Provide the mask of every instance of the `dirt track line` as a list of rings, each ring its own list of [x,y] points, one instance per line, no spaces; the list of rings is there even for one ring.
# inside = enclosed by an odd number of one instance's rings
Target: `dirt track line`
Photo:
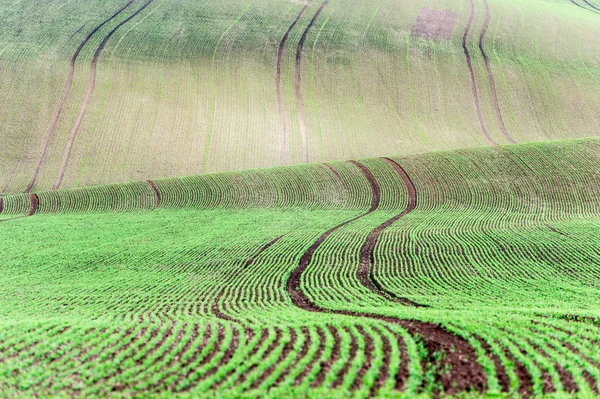
[[[577,3],[573,0],[569,0],[571,3],[587,11],[590,11],[595,13],[600,14],[600,9],[597,8],[585,0],[583,0],[587,5],[593,8],[593,10],[591,10]]]
[[[489,85],[493,104],[499,126],[503,134],[508,141],[513,144],[516,143],[508,133],[503,120],[498,101],[494,78],[493,75],[488,57],[483,47],[483,40],[488,28],[490,19],[490,12],[487,0],[483,0],[486,12],[485,17],[484,24],[481,31],[479,39],[479,48],[484,60],[485,67],[487,72]]]
[[[342,227],[371,213],[374,209],[373,204],[367,212],[345,221],[331,228],[321,235],[301,256],[297,266],[290,274],[286,283],[286,290],[294,305],[301,309],[309,312],[335,314],[376,320],[398,325],[405,329],[412,334],[422,338],[428,351],[430,362],[439,362],[438,372],[434,378],[442,385],[446,394],[451,394],[472,389],[483,392],[487,385],[487,379],[482,367],[476,362],[477,356],[473,348],[463,339],[449,332],[437,324],[415,320],[407,320],[379,314],[347,310],[327,309],[313,303],[301,288],[302,275],[310,263],[315,252],[326,239],[334,232]],[[437,352],[444,352],[445,356],[440,361],[437,357]]]
[[[280,122],[280,152],[281,164],[285,166],[285,155],[286,133],[285,116],[284,118],[283,102],[281,90],[281,66],[284,47],[289,35],[303,14],[306,9],[313,1],[309,0],[301,9],[292,23],[288,28],[279,45],[277,56],[276,86],[276,90],[278,98],[278,102]]]
[[[83,100],[80,106],[80,110],[78,116],[69,136],[64,152],[62,161],[59,170],[57,179],[52,189],[55,190],[60,187],[69,159],[72,146],[74,142],[76,134],[79,128],[85,114],[89,100],[94,90],[95,84],[96,67],[99,56],[110,38],[118,29],[136,16],[155,0],[147,0],[145,4],[124,20],[122,21],[106,35],[97,48],[93,56],[90,66],[90,72],[88,82],[88,86]]]
[[[1,214],[4,208],[4,202],[3,197],[0,196],[0,214]]]
[[[401,303],[408,306],[421,307],[428,307],[406,298],[397,296],[396,294],[383,288],[377,281],[373,273],[374,257],[373,253],[375,247],[382,232],[398,220],[413,211],[416,207],[416,190],[413,182],[404,169],[396,162],[388,158],[381,158],[391,165],[403,181],[408,193],[408,203],[406,208],[400,213],[389,219],[371,231],[362,247],[360,251],[360,264],[357,274],[359,279],[364,286],[373,292],[386,298],[391,301]],[[369,173],[366,178],[372,179],[371,185],[375,187],[377,183],[373,175]],[[377,186],[377,196],[379,196],[379,189]]]
[[[329,0],[324,0],[320,7],[313,16],[307,27],[305,29],[297,45],[296,54],[295,86],[297,105],[299,115],[300,129],[303,152],[303,162],[308,164],[308,146],[305,119],[301,97],[301,59],[303,46],[310,30],[324,8],[329,2]]]
[[[486,138],[492,145],[497,146],[498,144],[492,139],[487,130],[484,123],[480,107],[479,98],[477,91],[474,72],[472,64],[471,57],[466,44],[467,38],[472,26],[473,21],[474,17],[474,4],[473,0],[469,0],[470,2],[470,13],[466,28],[463,35],[462,42],[462,46],[466,59],[466,61],[470,76],[472,93],[475,107],[481,129],[484,134]]]
[[[103,26],[113,19],[132,4],[134,0],[129,0],[126,4],[97,26],[87,35],[76,50],[71,60],[69,73],[58,104],[50,124],[45,133],[40,157],[39,157],[37,166],[33,176],[24,193],[29,193],[33,187],[38,177],[49,146],[49,142],[55,127],[62,112],[63,107],[71,87],[73,79],[76,61],[82,49],[93,35]]]
[[[600,12],[600,8],[597,7],[590,3],[586,0],[581,0],[585,3],[590,7],[594,9],[595,10]]]
[[[161,200],[161,195],[159,190],[156,184],[153,180],[147,180],[147,182],[155,193],[155,205],[153,209],[155,209],[160,206]]]

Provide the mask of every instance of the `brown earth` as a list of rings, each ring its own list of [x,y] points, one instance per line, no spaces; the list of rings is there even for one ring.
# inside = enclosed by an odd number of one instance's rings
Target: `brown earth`
[[[452,31],[458,19],[458,13],[446,10],[436,9],[429,7],[423,7],[420,11],[410,33],[414,36],[420,36],[428,39],[447,40],[451,38]]]

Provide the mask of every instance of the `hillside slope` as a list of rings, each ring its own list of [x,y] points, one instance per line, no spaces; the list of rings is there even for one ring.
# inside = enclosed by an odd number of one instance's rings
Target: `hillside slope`
[[[383,396],[473,392],[525,396],[578,391],[583,397],[599,393],[600,357],[597,342],[600,297],[598,265],[600,261],[600,139],[565,141],[297,166],[38,193],[34,216],[23,217],[31,208],[28,195],[5,196],[0,233],[3,245],[0,249],[0,387],[5,395],[18,397],[34,393],[94,396],[112,394],[154,396],[166,391],[187,395],[300,397]]]
[[[3,21],[0,31],[0,142],[0,194],[94,185],[289,164],[421,153],[430,151],[595,136],[600,122],[600,3],[596,0],[470,0],[400,1],[318,0],[304,2],[285,0],[183,1],[161,0],[109,0],[100,2],[22,0],[0,4]]]

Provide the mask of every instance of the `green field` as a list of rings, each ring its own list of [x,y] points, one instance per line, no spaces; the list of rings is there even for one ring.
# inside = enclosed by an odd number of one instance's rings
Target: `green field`
[[[15,0],[0,3],[0,267],[0,397],[70,397],[345,398],[514,397],[591,398],[600,396],[600,8],[599,0],[317,0],[105,0]]]

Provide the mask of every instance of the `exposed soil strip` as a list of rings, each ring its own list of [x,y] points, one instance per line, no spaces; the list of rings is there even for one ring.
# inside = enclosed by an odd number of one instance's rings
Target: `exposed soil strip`
[[[160,206],[161,200],[161,195],[159,190],[156,184],[153,180],[147,180],[147,182],[153,190],[155,194],[155,204],[154,209],[155,209]]]
[[[333,382],[331,386],[333,388],[337,388],[341,386],[355,358],[358,351],[358,343],[356,337],[348,327],[344,326],[343,328],[350,338],[350,346],[346,363],[344,363],[343,367],[338,373],[336,378]]]
[[[4,201],[2,197],[0,195],[0,214],[1,214],[4,208]]]
[[[302,359],[306,356],[311,346],[312,342],[310,338],[310,334],[308,329],[305,325],[301,327],[302,334],[305,338],[302,346],[295,357],[293,361],[279,376],[273,385],[273,387],[280,385],[284,380],[287,375],[295,368],[300,361]]]
[[[254,262],[256,258],[262,254],[265,251],[285,236],[283,235],[280,236],[274,239],[259,249],[256,254],[249,259],[248,259],[244,265],[244,269],[250,266]]]
[[[562,232],[558,230],[547,224],[546,223],[546,227],[550,228],[548,229],[555,233],[561,235],[565,237],[569,237],[569,235]]]
[[[319,338],[319,342],[316,350],[311,360],[302,370],[296,377],[294,381],[294,385],[299,385],[313,368],[316,362],[320,359],[324,349],[325,343],[325,335],[320,327],[316,327],[316,331]],[[307,337],[306,342],[311,343],[310,338],[307,331]],[[325,362],[321,362],[321,370],[323,367]],[[316,379],[312,381],[316,381]]]
[[[39,208],[39,198],[37,194],[30,194],[30,208],[26,216],[31,216],[35,214]]]
[[[200,379],[204,380],[218,372],[221,367],[228,363],[235,353],[237,349],[239,342],[239,332],[237,329],[233,329],[232,334],[232,339],[230,344],[223,354],[223,355],[219,360],[217,364],[201,376]],[[195,384],[190,384],[185,388],[176,392],[187,392],[195,387]],[[215,346],[215,354],[219,351],[220,343],[219,341],[219,346]],[[191,370],[190,373],[192,373],[196,370]]]
[[[397,333],[387,326],[384,327],[395,336],[397,341],[400,352],[401,359],[400,360],[400,365],[396,376],[394,376],[395,380],[395,390],[404,390],[407,381],[409,376],[409,372],[408,365],[410,360],[408,354],[407,350],[406,345],[403,338]]]
[[[284,344],[284,346],[280,354],[275,362],[261,374],[259,378],[252,384],[251,389],[256,389],[276,370],[277,366],[285,360],[293,349],[297,338],[297,333],[293,328],[289,328],[290,340]]]
[[[490,65],[489,59],[483,47],[483,40],[488,28],[490,19],[490,12],[487,0],[483,0],[484,2],[486,13],[484,23],[479,39],[479,48],[484,60],[485,67],[487,72],[489,85],[493,104],[499,126],[503,134],[508,141],[513,144],[516,143],[508,133],[503,120],[498,101],[493,74]]]
[[[510,392],[510,381],[505,369],[499,357],[492,352],[492,348],[485,340],[480,337],[474,335],[475,339],[477,339],[485,351],[487,356],[491,359],[495,366],[496,376],[500,386],[502,392]]]
[[[282,338],[282,331],[279,327],[275,327],[275,337],[274,339],[265,350],[260,360],[262,362],[266,360],[269,356],[275,349],[281,340]],[[256,369],[260,364],[252,364],[238,379],[236,382],[236,386],[246,381],[252,371]],[[265,341],[261,341],[261,345],[262,343]]]
[[[373,362],[374,346],[373,338],[367,333],[363,327],[359,325],[355,325],[355,327],[362,336],[364,343],[363,352],[364,360],[357,371],[354,377],[351,387],[352,390],[358,390],[362,386],[364,377],[367,372],[370,368]],[[380,367],[386,368],[387,364],[384,364]]]
[[[303,46],[310,30],[316,21],[323,9],[328,4],[329,0],[324,0],[305,29],[297,45],[296,54],[295,86],[297,105],[299,115],[300,129],[303,152],[303,162],[307,163],[309,162],[308,155],[308,146],[305,119],[301,97],[301,75],[300,71],[301,65],[301,59]]]
[[[129,0],[126,4],[97,26],[87,35],[76,50],[71,60],[69,73],[58,104],[50,124],[45,133],[42,146],[41,154],[38,160],[37,166],[33,176],[25,191],[27,193],[29,193],[33,187],[40,173],[41,167],[47,153],[49,142],[55,127],[61,114],[65,102],[71,87],[73,79],[76,61],[82,49],[92,36],[103,26],[113,19],[132,4],[134,0]]]
[[[480,107],[479,99],[476,86],[475,77],[470,54],[467,47],[467,38],[472,26],[473,21],[474,17],[474,5],[473,0],[469,0],[470,4],[470,13],[466,28],[462,40],[462,47],[466,58],[467,68],[468,66],[471,82],[471,86],[474,103],[480,126],[480,127],[486,138],[492,145],[497,146],[497,143],[492,139],[487,130],[484,123]]]
[[[288,28],[279,45],[277,56],[276,86],[276,88],[278,99],[279,114],[280,120],[280,150],[281,164],[285,165],[286,128],[284,115],[282,94],[281,91],[281,67],[284,48],[289,35],[294,27],[302,16],[307,7],[311,4],[312,0],[309,0],[301,9],[292,23]]]
[[[398,296],[392,292],[385,289],[376,281],[373,271],[374,259],[374,249],[383,230],[387,228],[402,217],[413,211],[416,206],[416,190],[414,184],[404,169],[396,162],[388,158],[382,158],[393,167],[397,174],[401,177],[408,192],[408,203],[406,208],[400,213],[389,219],[370,232],[360,251],[360,262],[357,274],[359,281],[367,288],[371,291],[386,298],[391,301],[401,303],[408,306],[423,307],[427,307],[403,297]],[[380,191],[376,180],[372,174],[365,168],[364,173],[370,181],[373,188],[373,201],[379,203],[380,197]]]
[[[382,342],[382,354],[383,358],[382,361],[377,378],[374,383],[369,392],[369,396],[375,396],[384,385],[389,376],[390,355],[391,351],[391,345],[387,337],[380,333],[380,335]]]
[[[324,241],[334,232],[340,228],[371,213],[375,209],[372,204],[371,209],[367,212],[334,226],[320,236],[302,255],[297,266],[290,274],[286,284],[286,289],[294,305],[306,311],[313,312],[336,314],[378,320],[398,325],[423,339],[431,361],[440,363],[437,369],[441,371],[435,377],[444,389],[445,393],[451,395],[461,391],[474,390],[483,392],[488,382],[482,367],[477,362],[477,356],[473,348],[463,339],[452,334],[437,324],[415,320],[405,320],[379,314],[346,310],[327,309],[314,304],[301,288],[302,275],[310,263],[315,252]],[[445,354],[441,360],[434,355],[439,352]]]
[[[78,116],[69,136],[64,152],[63,157],[56,182],[52,189],[55,190],[60,187],[68,162],[72,146],[74,142],[76,134],[82,121],[90,98],[94,90],[95,84],[96,67],[98,59],[107,42],[114,33],[122,26],[138,15],[142,11],[155,0],[147,0],[146,3],[128,17],[122,21],[106,35],[94,53],[90,66],[90,71],[87,89],[83,100],[80,106],[80,110]]]
[[[577,385],[574,380],[572,375],[567,371],[565,367],[560,364],[552,359],[540,346],[528,339],[525,340],[546,359],[551,362],[559,375],[564,391],[571,393],[575,393],[578,389]]]
[[[313,388],[321,386],[323,383],[333,364],[339,359],[340,355],[341,342],[341,338],[338,332],[335,327],[331,325],[327,325],[327,327],[332,336],[334,341],[330,357],[325,361],[321,361],[320,365],[320,369],[317,375],[310,385]],[[322,346],[324,346],[325,340],[325,336],[319,333],[322,343],[318,352],[318,353],[322,353]],[[317,358],[316,354],[314,358]]]

